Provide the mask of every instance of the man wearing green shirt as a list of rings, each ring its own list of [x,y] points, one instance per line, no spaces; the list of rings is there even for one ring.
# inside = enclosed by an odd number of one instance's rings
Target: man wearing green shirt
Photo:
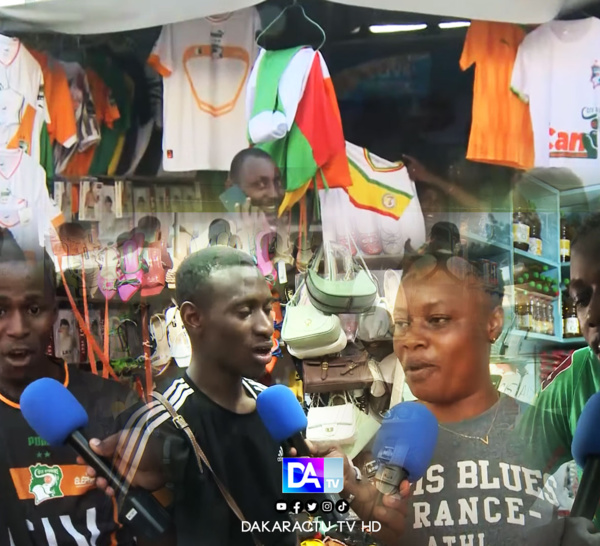
[[[574,352],[546,379],[532,409],[523,416],[521,432],[532,437],[530,444],[533,458],[546,467],[548,474],[554,473],[560,465],[572,460],[571,445],[579,417],[588,399],[600,389],[600,213],[595,213],[585,220],[571,245],[571,280],[569,290],[575,304],[580,325],[588,346]],[[600,528],[600,508],[594,519],[595,526]]]

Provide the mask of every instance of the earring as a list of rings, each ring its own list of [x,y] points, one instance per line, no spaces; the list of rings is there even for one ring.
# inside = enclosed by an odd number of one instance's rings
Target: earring
[[[491,344],[494,344],[495,343],[497,339],[496,337],[492,337],[490,340]]]

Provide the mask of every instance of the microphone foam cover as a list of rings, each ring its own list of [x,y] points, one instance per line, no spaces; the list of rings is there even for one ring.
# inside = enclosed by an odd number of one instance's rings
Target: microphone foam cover
[[[438,423],[436,418],[425,405],[415,402],[403,402],[393,407],[388,411],[376,436],[373,447],[373,453],[379,463],[401,467],[406,471],[411,482],[418,481],[425,473],[433,456],[438,437]]]
[[[600,436],[599,432],[600,414],[600,393],[597,393],[588,399],[582,412],[578,420],[572,444],[572,454],[576,462],[580,468],[584,467],[587,459],[591,456],[600,456]]]
[[[307,418],[303,409],[292,390],[283,385],[275,385],[266,389],[259,394],[257,398],[257,410],[259,415],[273,439],[278,442],[282,442],[297,433],[305,430],[307,426]]]
[[[33,382],[27,386],[21,395],[20,400],[21,412],[28,423],[37,434],[50,445],[55,446],[63,445],[70,434],[88,425],[88,415],[84,408],[74,396],[62,383],[50,378],[43,378]]]

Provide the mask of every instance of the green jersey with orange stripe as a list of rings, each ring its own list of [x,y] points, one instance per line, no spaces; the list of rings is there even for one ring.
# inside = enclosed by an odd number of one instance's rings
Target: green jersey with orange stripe
[[[76,464],[76,453],[70,446],[58,447],[50,446],[31,429],[21,413],[18,402],[3,395],[0,390],[0,439],[8,467],[0,470],[5,475],[9,475],[15,489],[19,504],[16,511],[23,517],[21,521],[10,522],[11,529],[18,525],[23,529],[27,528],[34,546],[105,546],[134,544],[131,535],[115,521],[116,509],[115,502],[95,487],[94,480],[86,476],[86,467]],[[89,438],[104,438],[122,427],[119,417],[135,399],[128,389],[114,381],[110,381],[57,362],[57,366],[64,366],[63,379],[65,385],[87,410],[90,425],[82,432]],[[0,544],[14,544],[7,536],[0,536]],[[4,527],[0,533],[8,533]]]

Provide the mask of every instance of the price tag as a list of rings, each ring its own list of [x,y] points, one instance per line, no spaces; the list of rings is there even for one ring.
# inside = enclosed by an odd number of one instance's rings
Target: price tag
[[[280,260],[277,264],[278,275],[279,281],[282,284],[287,284],[288,281],[287,276],[286,266],[284,262]]]

